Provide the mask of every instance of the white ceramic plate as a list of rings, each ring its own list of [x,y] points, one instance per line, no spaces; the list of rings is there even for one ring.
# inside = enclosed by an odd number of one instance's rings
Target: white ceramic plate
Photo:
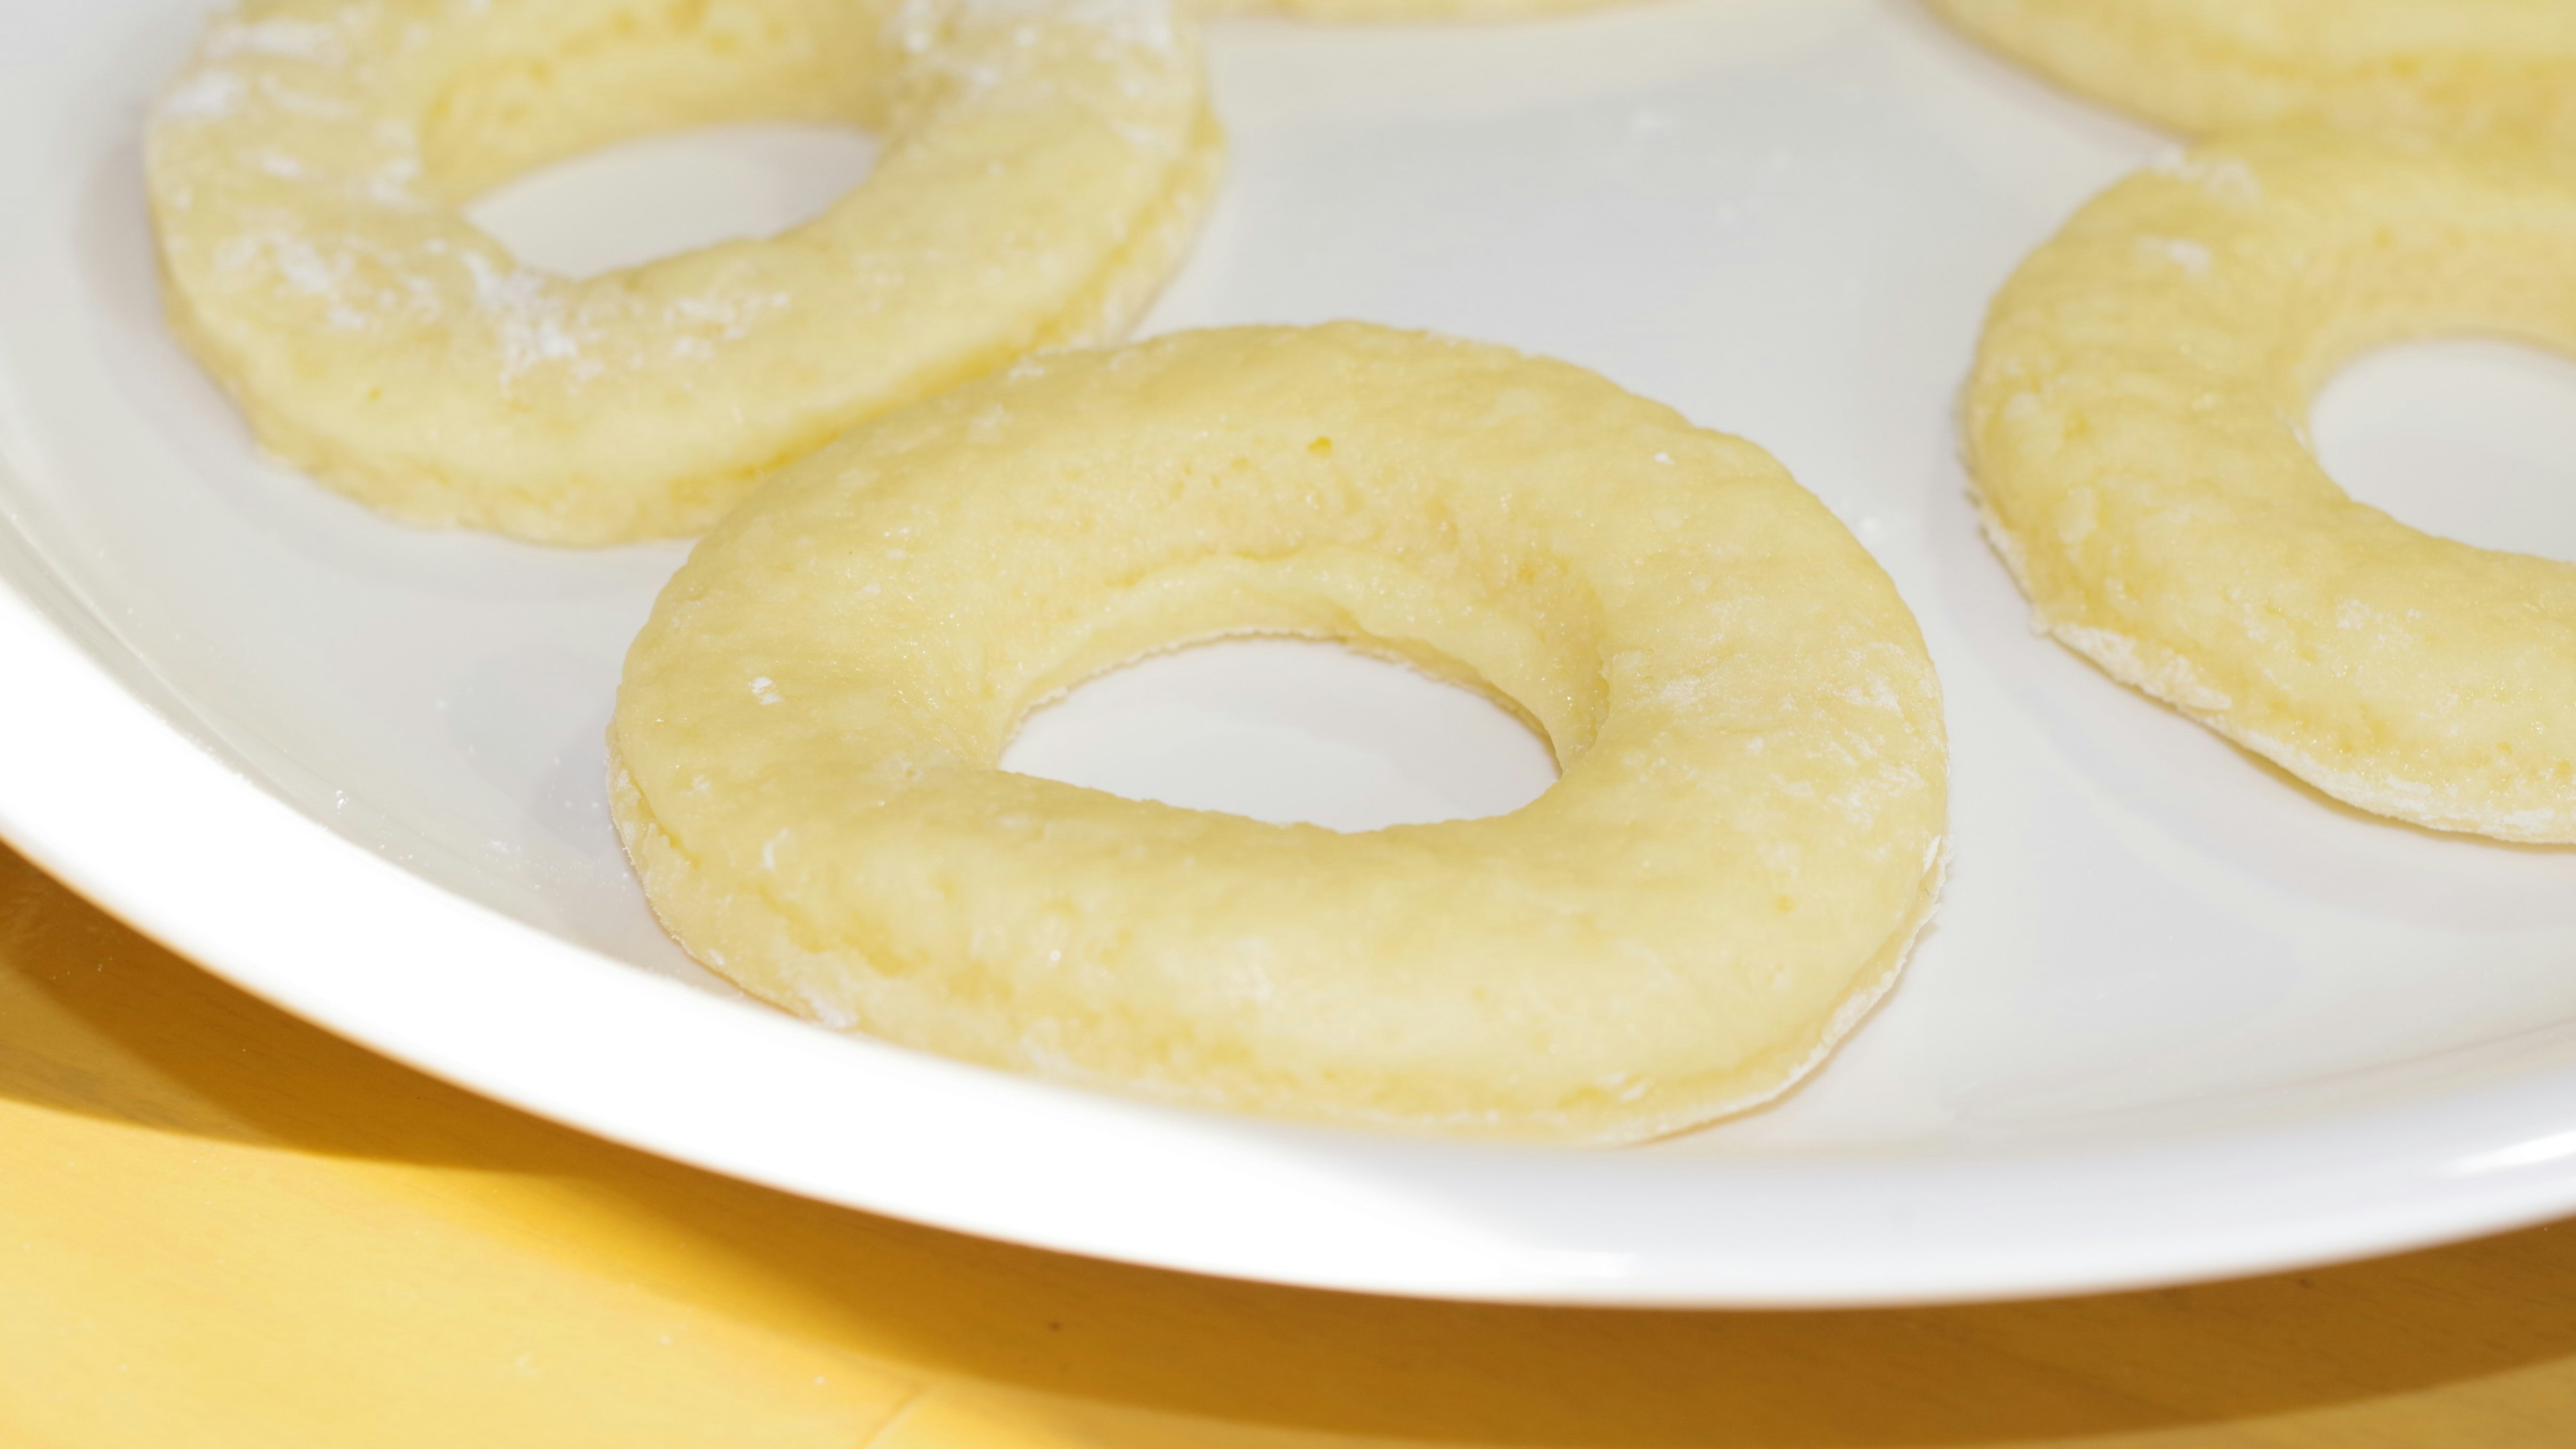
[[[2576,855],[2436,837],[2341,811],[2035,638],[1964,505],[1949,416],[1986,297],[2075,203],[2165,143],[2038,87],[1893,2],[1686,0],[1508,29],[1341,31],[1234,22],[1213,45],[1236,164],[1213,227],[1151,326],[1357,317],[1438,328],[1567,357],[1772,449],[1856,528],[1917,610],[1945,681],[1955,745],[1956,871],[1943,913],[1902,989],[1810,1086],[1776,1109],[1642,1151],[1506,1150],[1287,1128],[1059,1089],[829,1034],[730,997],[658,936],[625,872],[603,815],[600,743],[622,648],[679,549],[562,553],[391,526],[254,457],[236,418],[160,329],[136,157],[144,101],[189,45],[198,4],[138,3],[0,9],[0,831],[84,891],[229,978],[345,1035],[493,1096],[655,1151],[831,1200],[997,1237],[1181,1268],[1354,1289],[1530,1300],[1684,1304],[1882,1303],[2070,1291],[2252,1271],[2414,1245],[2576,1211]],[[1015,758],[1056,772],[1258,811],[1392,815],[1505,806],[1545,782],[1526,741],[1410,680],[1280,646],[1162,665],[1040,722]],[[2394,356],[2341,383],[2317,422],[2329,460],[2364,496],[2466,537],[2576,554],[2576,372],[2517,353]],[[775,136],[712,144],[741,206],[799,207],[847,182],[854,152]]]

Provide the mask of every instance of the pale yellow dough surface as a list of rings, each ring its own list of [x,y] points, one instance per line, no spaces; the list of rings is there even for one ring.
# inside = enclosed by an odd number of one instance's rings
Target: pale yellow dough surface
[[[1965,404],[1966,445],[1990,533],[2047,629],[2122,680],[2157,696],[2353,806],[2429,826],[2533,842],[2576,842],[2576,565],[2430,537],[2344,495],[2309,452],[2303,423],[2314,391],[2340,365],[2371,346],[2440,333],[2487,333],[2576,354],[2576,150],[2495,142],[2373,141],[2308,131],[2207,146],[2112,188],[2025,262],[1994,303]]]
[[[2344,128],[2516,134],[2576,144],[2576,0],[1926,0],[1957,27],[2072,89],[2190,135],[2273,124],[2314,123]]]
[[[262,444],[337,488],[398,517],[580,545],[696,532],[713,522],[764,472],[874,414],[982,373],[1039,347],[1112,339],[1133,323],[1183,253],[1222,166],[1194,26],[1163,0],[539,0],[256,0],[214,26],[156,111],[147,150],[149,188],[174,328],[242,404]],[[874,173],[820,218],[769,240],[732,243],[575,281],[522,266],[459,211],[459,202],[511,175],[589,147],[657,129],[749,118],[839,121],[870,128],[882,142]]]
[[[1454,22],[1477,23],[1540,19],[1636,3],[1640,0],[1201,0],[1202,13],[1221,16],[1275,15],[1303,21],[1332,24],[1408,24]]]
[[[1937,683],[1912,618],[1875,562],[1770,456],[1564,364],[1435,337],[1341,324],[1183,334],[1115,351],[1047,356],[869,425],[783,474],[713,532],[668,587],[629,656],[612,727],[614,813],[656,911],[696,957],[791,1010],[957,1057],[1172,1099],[1306,1118],[1534,1138],[1616,1142],[1670,1132],[1770,1099],[1808,1071],[1892,981],[1931,904],[1942,862],[1947,763]],[[1564,773],[1541,799],[1507,816],[1348,835],[1133,801],[995,767],[1032,705],[1141,653],[1245,631],[1341,639],[1489,691],[1544,728]]]

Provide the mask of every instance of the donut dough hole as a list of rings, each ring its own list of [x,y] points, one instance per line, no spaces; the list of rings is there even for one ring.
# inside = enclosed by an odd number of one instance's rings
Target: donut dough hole
[[[611,729],[613,813],[656,912],[684,947],[759,996],[824,1022],[969,1060],[1173,1100],[1313,1119],[1541,1139],[1615,1142],[1675,1131],[1769,1100],[1810,1070],[1892,982],[1933,901],[1942,861],[1947,764],[1937,684],[1912,617],[1867,552],[1766,454],[1559,362],[1361,324],[1187,333],[1114,351],[1050,355],[880,420],[784,472],[709,536],[666,589],[628,658]],[[1484,691],[1543,731],[1563,769],[1556,786],[1512,814],[1351,834],[1157,805],[1000,770],[996,761],[1032,706],[1139,655],[1239,633],[1334,639]]]
[[[148,186],[174,329],[241,404],[263,446],[342,491],[407,521],[491,529],[538,541],[591,544],[702,531],[764,474],[867,417],[1047,347],[1120,336],[1179,262],[1222,165],[1193,24],[1176,23],[1166,0],[1090,0],[1059,6],[992,0],[917,0],[898,9],[852,0],[496,0],[484,7],[425,0],[255,0],[215,26],[158,108],[147,146]],[[626,136],[729,120],[828,121],[870,129],[882,142],[873,173],[821,217],[767,240],[730,242],[578,282],[522,266],[459,211],[465,198],[528,169]]]
[[[1968,457],[1989,533],[2048,631],[2104,668],[2353,806],[2418,824],[2527,842],[2576,842],[2576,565],[2431,537],[2346,496],[2309,451],[2304,418],[2319,387],[2342,364],[2374,346],[2435,335],[2484,334],[2576,354],[2576,151],[2501,141],[2380,141],[2305,130],[2238,138],[2120,182],[2025,262],[1994,302],[1965,403]]]
[[[2576,4],[2566,0],[2050,0],[1927,0],[1931,8],[1969,35],[2075,91],[2188,135],[2275,124],[2312,123],[2355,129],[2518,134],[2576,145]]]

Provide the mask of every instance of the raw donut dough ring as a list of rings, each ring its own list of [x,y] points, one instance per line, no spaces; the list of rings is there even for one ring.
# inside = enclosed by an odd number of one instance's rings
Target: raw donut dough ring
[[[862,0],[492,0],[252,0],[241,17],[219,22],[160,106],[147,148],[149,185],[174,328],[241,403],[263,445],[343,491],[410,522],[487,528],[545,542],[591,544],[702,531],[767,470],[872,415],[1042,347],[1110,338],[1130,327],[1184,251],[1222,165],[1193,24],[1176,24],[1166,0],[916,0],[894,17]],[[873,174],[818,219],[766,241],[731,242],[579,282],[522,267],[459,212],[456,202],[517,172],[608,141],[658,129],[737,119],[828,119],[868,126],[883,142]]]
[[[1806,1073],[1891,983],[1937,889],[1947,767],[1937,684],[1912,617],[1867,552],[1766,454],[1559,362],[1361,324],[1187,333],[1106,353],[1052,355],[885,418],[783,473],[710,534],[665,591],[628,658],[611,731],[614,816],[657,913],[690,951],[761,997],[823,1021],[970,1060],[1190,1102],[1294,1116],[1534,1138],[1625,1140],[1673,1131],[1768,1100]],[[1553,741],[1563,778],[1511,815],[1346,835],[1147,803],[1000,770],[995,763],[1030,707],[1142,653],[1242,632],[1343,639],[1514,701]]]
[[[2454,134],[2513,133],[2576,144],[2576,3],[2566,0],[2090,0],[1927,0],[1933,9],[1965,33],[2081,94],[2192,136],[2272,124],[2315,123],[2355,129],[2414,129]]]
[[[2383,142],[2311,131],[2240,138],[2115,185],[2024,263],[1994,302],[1965,402],[1965,442],[1988,532],[2048,631],[2104,668],[2349,804],[2418,824],[2527,842],[2576,842],[2576,566],[2427,536],[2343,494],[2309,452],[2304,423],[2311,397],[2336,368],[2369,347],[2433,334],[2486,333],[2576,353],[2576,151],[2493,141]]]

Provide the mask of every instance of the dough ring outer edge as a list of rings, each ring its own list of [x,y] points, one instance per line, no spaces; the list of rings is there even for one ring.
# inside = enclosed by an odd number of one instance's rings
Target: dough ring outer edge
[[[145,146],[147,183],[172,328],[240,405],[265,449],[368,505],[415,524],[467,526],[557,544],[600,544],[701,532],[767,472],[868,417],[1044,348],[1114,340],[1132,326],[1189,247],[1224,163],[1194,22],[1163,0],[1022,5],[976,0],[725,0],[692,7],[622,0],[251,0],[213,25],[156,108]],[[500,180],[590,147],[673,127],[748,119],[863,125],[881,142],[872,173],[819,217],[770,239],[729,242],[578,281],[523,265],[464,216],[462,202]]]
[[[2486,335],[2576,354],[2576,152],[2506,140],[2384,140],[2295,128],[2211,143],[2114,185],[2025,261],[1994,301],[1962,406],[1971,485],[1988,533],[2046,630],[2105,669],[2346,803],[2416,825],[2531,843],[2576,843],[2576,564],[2468,546],[2416,530],[2344,494],[2309,451],[2305,419],[2316,389],[2342,364],[2374,346],[2437,335]]]
[[[2516,134],[2576,144],[2576,7],[2561,0],[2385,0],[2357,5],[2345,0],[1924,0],[1930,8],[1962,33],[2079,94],[2191,136],[2290,123],[2367,130],[2426,130],[2449,134]]]
[[[1314,1120],[1527,1139],[1617,1142],[1674,1132],[1773,1098],[1811,1070],[1893,982],[1934,901],[1943,867],[1948,765],[1937,682],[1911,614],[1857,540],[1766,454],[1572,367],[1491,347],[1351,323],[1186,333],[1107,352],[1053,354],[880,420],[785,472],[708,537],[665,591],[629,656],[611,729],[613,816],[658,916],[694,956],[769,1001],[824,1022],[972,1061],[1174,1101]],[[1510,815],[1345,835],[1136,801],[996,768],[1029,706],[1144,653],[1241,632],[1339,639],[1486,691],[1540,725],[1564,767],[1555,787]]]

